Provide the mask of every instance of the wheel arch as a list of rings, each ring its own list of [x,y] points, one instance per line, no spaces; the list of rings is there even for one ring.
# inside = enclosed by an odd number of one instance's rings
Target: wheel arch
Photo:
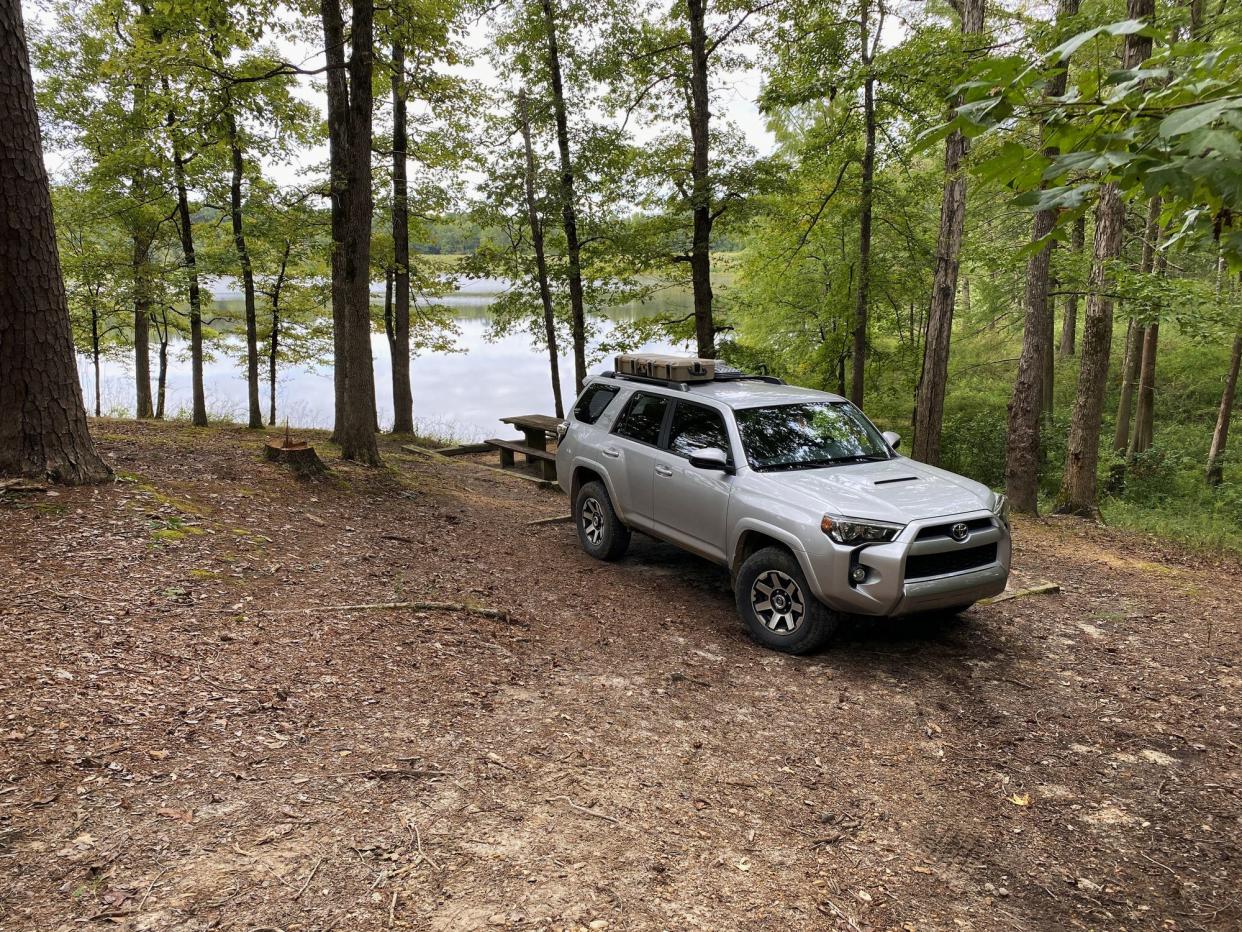
[[[589,462],[576,462],[572,472],[569,493],[570,503],[572,511],[581,487],[591,481],[597,481],[601,483],[607,492],[613,509],[619,517],[625,520],[624,510],[618,498],[605,470],[597,465]]]

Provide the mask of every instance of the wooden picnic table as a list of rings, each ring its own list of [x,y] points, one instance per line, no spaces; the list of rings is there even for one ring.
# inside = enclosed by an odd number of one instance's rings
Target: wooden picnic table
[[[500,418],[501,422],[514,426],[525,435],[526,446],[539,450],[547,450],[547,436],[555,433],[562,420],[552,416],[539,414],[530,414]]]

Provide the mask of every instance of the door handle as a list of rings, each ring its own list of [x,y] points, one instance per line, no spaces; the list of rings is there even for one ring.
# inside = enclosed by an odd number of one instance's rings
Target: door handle
[[[670,477],[673,475],[673,471],[671,467],[662,465],[657,465],[655,468],[655,473],[660,476],[665,477]]]
[[[617,448],[611,447],[602,448],[602,453],[607,456],[613,458],[619,457],[621,451]]]

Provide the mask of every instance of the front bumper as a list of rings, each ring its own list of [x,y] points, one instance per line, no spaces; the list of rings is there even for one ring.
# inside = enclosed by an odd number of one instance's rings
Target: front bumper
[[[943,516],[912,522],[890,543],[851,548],[837,545],[826,539],[826,547],[818,553],[807,552],[808,580],[820,600],[838,611],[873,616],[894,616],[964,605],[1002,592],[1007,584],[1011,558],[1010,530],[988,510]],[[969,527],[967,536],[958,542],[946,530],[961,522]],[[850,583],[849,571],[856,564],[866,569],[866,579],[859,583]]]

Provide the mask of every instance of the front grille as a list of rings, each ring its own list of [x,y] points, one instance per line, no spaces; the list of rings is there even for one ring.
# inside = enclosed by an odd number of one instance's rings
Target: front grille
[[[963,522],[954,522],[925,527],[918,532],[915,540],[921,540],[951,537],[951,528],[958,523],[964,523],[971,532],[992,527],[994,522],[989,518],[978,518]]]
[[[918,579],[966,571],[995,563],[997,556],[997,543],[993,543],[983,546],[966,548],[931,554],[910,555],[906,560],[906,579]]]

